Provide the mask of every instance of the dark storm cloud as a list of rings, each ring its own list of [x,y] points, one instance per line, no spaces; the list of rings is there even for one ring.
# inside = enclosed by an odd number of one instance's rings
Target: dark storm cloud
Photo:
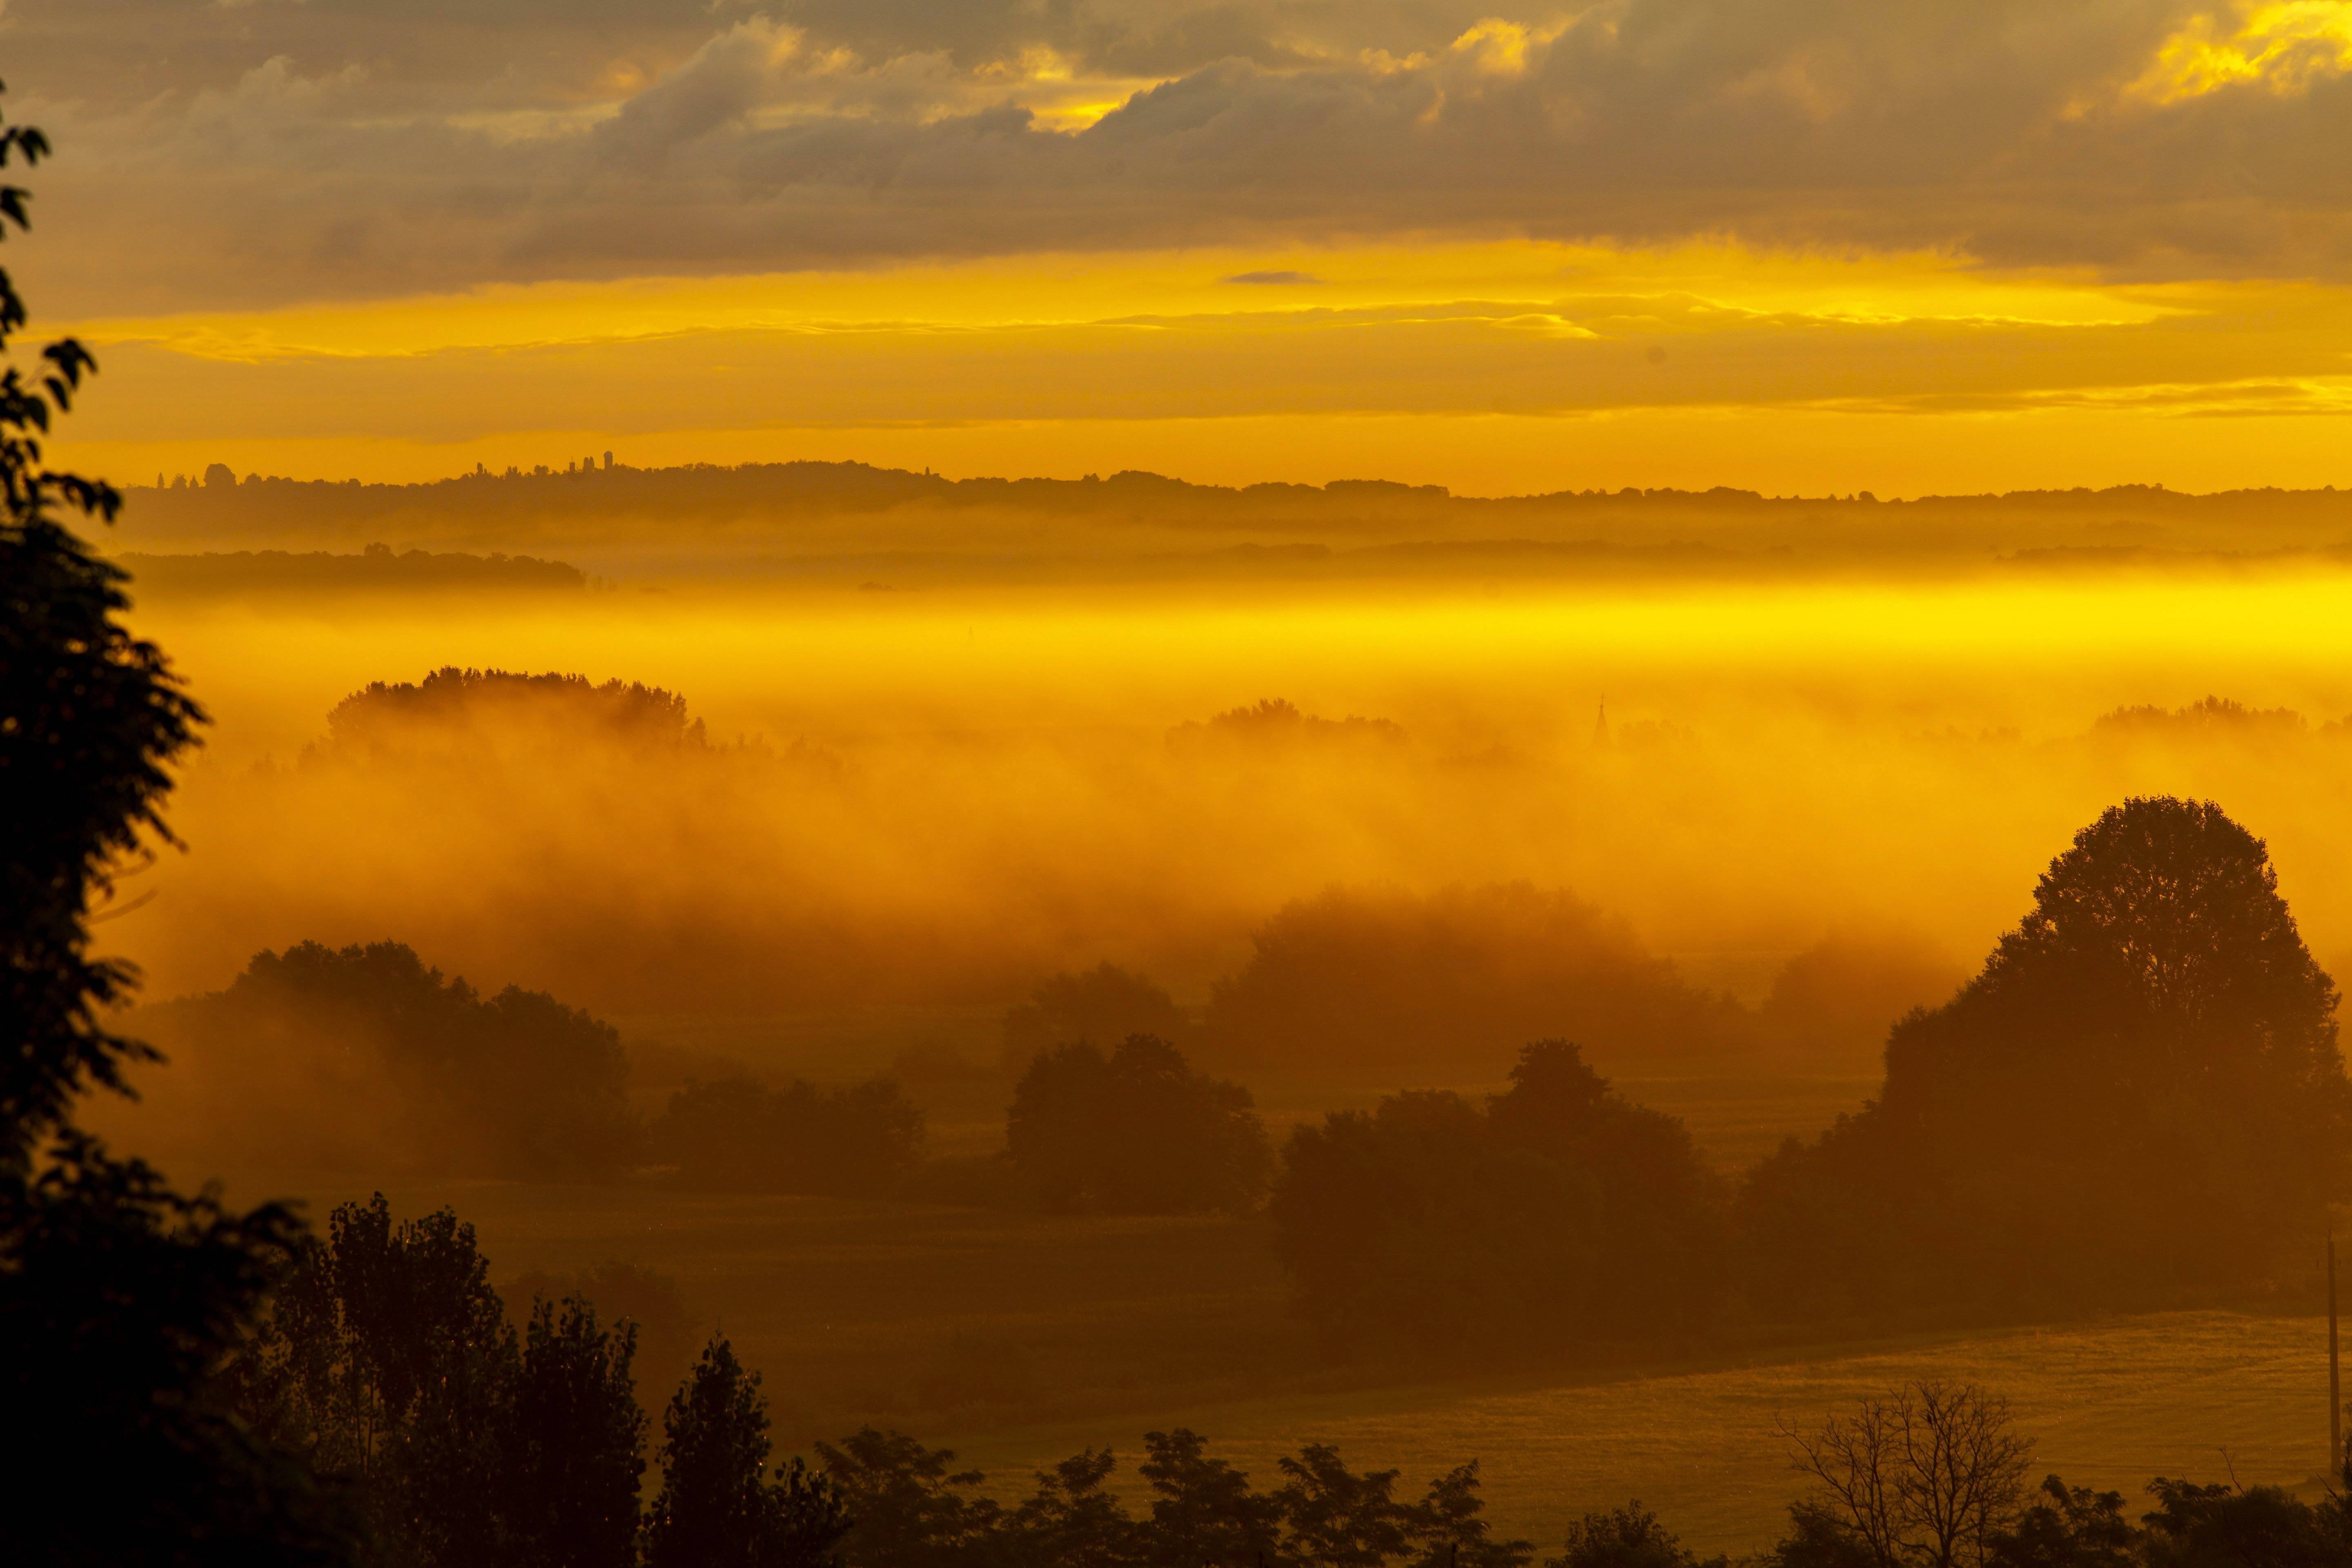
[[[2242,45],[2243,80],[2173,74],[2181,37],[2229,40],[2242,18],[2169,0],[1864,4],[1851,0],[1628,0],[1496,22],[1464,5],[1128,5],[1067,0],[810,0],[768,8],[693,0],[525,0],[384,7],[357,0],[16,0],[0,26],[22,111],[38,114],[68,153],[42,190],[78,237],[71,267],[37,257],[57,306],[110,312],[463,287],[486,280],[794,268],[916,257],[1459,231],[1653,241],[1725,234],[1772,245],[1955,247],[2000,265],[2092,266],[2131,276],[2336,274],[2347,247],[2352,91],[2336,34]]]

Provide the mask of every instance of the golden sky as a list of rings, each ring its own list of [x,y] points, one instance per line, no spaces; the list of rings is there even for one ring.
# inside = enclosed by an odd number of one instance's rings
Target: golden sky
[[[2350,479],[2352,2],[1648,0],[1509,13],[1448,0],[6,0],[0,26],[15,113],[47,128],[61,154],[37,175],[37,233],[13,255],[43,326],[84,332],[107,369],[64,453],[132,483],[213,462],[302,477],[420,478],[614,450],[628,462],[846,457],[961,474],[1159,470],[1216,482],[1381,476],[1484,493],[1633,484],[1895,494],[2143,480],[2196,489]]]

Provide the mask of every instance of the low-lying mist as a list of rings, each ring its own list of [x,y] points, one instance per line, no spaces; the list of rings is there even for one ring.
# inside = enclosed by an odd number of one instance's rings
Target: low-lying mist
[[[127,881],[108,944],[145,966],[150,999],[222,989],[263,949],[397,941],[490,995],[513,984],[615,1021],[634,1045],[758,1039],[761,1069],[847,1079],[925,1043],[984,1065],[998,1055],[1001,1016],[1051,976],[1110,963],[1165,990],[1218,1071],[1341,1084],[1492,1083],[1528,1038],[1570,1034],[1612,1075],[1795,1069],[1865,1076],[1894,1018],[1946,996],[2014,914],[2016,896],[2079,824],[2133,793],[2211,796],[2270,841],[2288,893],[2323,961],[2352,947],[2352,912],[2338,880],[2351,687],[2329,658],[2338,576],[2239,574],[2051,583],[1428,589],[794,591],[686,583],[551,598],[425,595],[330,604],[159,601],[142,614],[219,721],[173,805],[186,848]],[[447,666],[586,678],[573,682],[420,681]]]

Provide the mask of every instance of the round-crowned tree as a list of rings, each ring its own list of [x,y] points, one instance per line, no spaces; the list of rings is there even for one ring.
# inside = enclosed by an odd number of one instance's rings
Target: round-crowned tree
[[[2081,831],[2039,881],[2032,909],[1949,1004],[1907,1016],[1889,1036],[1884,1095],[1812,1146],[1790,1146],[1756,1173],[1745,1206],[1765,1296],[1865,1306],[1904,1297],[2119,1305],[2242,1289],[2294,1268],[2294,1247],[2321,1233],[2327,1205],[2345,1191],[2347,1087],[2337,1041],[2336,987],[2302,942],[2263,842],[2211,803],[2147,796],[2126,801]]]

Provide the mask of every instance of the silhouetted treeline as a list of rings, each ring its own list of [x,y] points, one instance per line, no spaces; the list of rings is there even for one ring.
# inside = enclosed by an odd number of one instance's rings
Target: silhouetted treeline
[[[1478,1107],[1453,1091],[1412,1091],[1385,1099],[1373,1112],[1338,1112],[1292,1132],[1271,1205],[1281,1258],[1291,1271],[1301,1309],[1334,1337],[1443,1349],[1572,1352],[1594,1337],[1650,1339],[1690,1334],[1709,1326],[1725,1293],[1722,1191],[1679,1121],[1617,1096],[1569,1044],[1555,1040],[1528,1046],[1512,1073],[1511,1088]]]
[[[2207,1484],[2158,1476],[2147,1489],[2158,1506],[2132,1521],[2121,1493],[2069,1487],[2055,1474],[2028,1492],[2032,1441],[2014,1427],[2004,1401],[1975,1385],[1929,1380],[1871,1397],[1810,1431],[1784,1430],[1794,1468],[1811,1481],[1811,1489],[1790,1507],[1790,1533],[1762,1559],[1759,1568],[2339,1568],[2352,1562],[2352,1502],[2333,1486],[2315,1505],[2273,1487]],[[1596,1555],[1591,1568],[1656,1561],[1643,1553]],[[2352,1490],[2352,1461],[2338,1458],[2334,1479]]]
[[[128,553],[119,558],[121,565],[135,574],[143,595],[185,595],[270,593],[318,594],[425,589],[579,590],[588,582],[582,571],[562,562],[502,554],[434,553],[420,550],[397,552],[378,543],[356,553],[271,551],[171,554]]]
[[[688,720],[685,698],[664,689],[614,679],[597,685],[578,675],[549,673],[536,675],[445,667],[417,683],[374,682],[340,701],[328,716],[328,747],[361,752],[399,752],[423,746],[437,750],[460,743],[469,735],[523,731],[535,736],[595,742],[633,749],[667,748],[705,749],[709,743],[701,720]]]
[[[1895,1026],[1881,1096],[1811,1144],[1793,1141],[1733,1190],[1711,1176],[1679,1122],[1617,1097],[1570,1044],[1549,1040],[1524,1050],[1510,1089],[1478,1107],[1454,1092],[1408,1092],[1297,1131],[1286,1148],[1271,1208],[1302,1310],[1339,1338],[1475,1350],[1563,1352],[1598,1337],[1669,1338],[1706,1331],[1727,1307],[1766,1321],[1987,1314],[2213,1300],[2302,1276],[2309,1243],[2347,1186],[2347,1084],[2335,1033],[2336,990],[2302,945],[2261,843],[2211,805],[2148,797],[2109,810],[2051,866],[2026,919],[1953,1000]],[[1212,1033],[1245,982],[1348,966],[1366,1030],[1402,1009],[1424,972],[1475,997],[1461,951],[1430,942],[1426,963],[1361,964],[1275,937],[1210,1011]],[[1320,1014],[1303,1005],[1289,1027],[1305,1032]],[[1351,1028],[1324,1016],[1326,1038]]]
[[[1792,1140],[1747,1177],[1729,1204],[1674,1119],[1625,1103],[1563,1042],[1528,1047],[1507,1091],[1480,1110],[1452,1092],[1410,1092],[1294,1132],[1274,1194],[1280,1245],[1306,1312],[1342,1334],[1443,1346],[1556,1352],[1593,1335],[1668,1336],[1706,1327],[1727,1299],[1762,1321],[1945,1317],[2218,1300],[2308,1277],[2310,1244],[2347,1187],[2347,1085],[2336,1041],[2335,987],[2304,948],[2261,843],[2210,803],[2142,797],[2108,811],[2053,863],[2025,919],[1949,1003],[1906,1016],[1890,1035],[1883,1093],[1814,1142]]]
[[[886,1196],[913,1170],[922,1155],[924,1119],[894,1079],[881,1078],[854,1085],[823,1088],[797,1079],[773,1090],[748,1078],[691,1083],[670,1097],[666,1111],[646,1129],[646,1151],[653,1160],[674,1168],[678,1184],[697,1190],[860,1196]]]
[[[289,1169],[359,1169],[555,1180],[609,1179],[635,1159],[636,1129],[626,1099],[626,1059],[614,1028],[544,994],[510,986],[486,999],[460,977],[446,977],[403,943],[382,942],[335,949],[306,942],[280,952],[262,952],[226,991],[159,1005],[145,1019],[173,1051],[181,1066],[155,1089],[184,1139]]]
[[[790,542],[796,531],[825,518],[855,518],[869,549],[897,519],[956,518],[968,542],[978,513],[1073,521],[1098,545],[1105,523],[1209,536],[1440,542],[1485,549],[1668,545],[1734,551],[1859,549],[1889,554],[2050,551],[2056,559],[2147,556],[2168,549],[2237,551],[2338,546],[2352,530],[2352,491],[2257,489],[2199,496],[2144,486],[1880,501],[1868,495],[1777,498],[1721,487],[1703,492],[1625,489],[1490,499],[1450,496],[1443,488],[1365,480],[1218,487],[1133,471],[1076,480],[946,478],[856,463],[698,464],[656,469],[576,462],[566,468],[478,472],[436,482],[400,485],[236,476],[215,464],[204,483],[131,490],[133,537],[143,542],[463,536],[519,540],[554,529],[639,530],[675,547],[681,527]],[[1024,549],[1035,550],[1033,528],[1021,533]]]
[[[335,949],[307,942],[258,955],[226,991],[149,1008],[142,1021],[174,1052],[176,1069],[151,1089],[162,1134],[199,1157],[281,1172],[380,1172],[555,1181],[614,1181],[651,1163],[696,1190],[873,1196],[890,1194],[921,1158],[923,1117],[894,1079],[826,1089],[796,1079],[773,1089],[746,1077],[688,1084],[648,1123],[629,1104],[627,1056],[614,1027],[548,994],[510,986],[486,999],[461,977],[446,977],[404,943],[382,942]]]
[[[2119,708],[2097,718],[2090,733],[2095,741],[2171,740],[2191,742],[2210,737],[2259,742],[2300,739],[2308,728],[2302,714],[2285,708],[2258,709],[2209,693],[2204,699],[2174,710],[2153,705]],[[2342,720],[2326,726],[2333,731],[2347,728]]]
[[[1419,1498],[1399,1494],[1399,1470],[1354,1472],[1333,1446],[1313,1443],[1277,1461],[1281,1484],[1267,1491],[1253,1489],[1246,1473],[1208,1455],[1203,1438],[1188,1429],[1148,1433],[1139,1472],[1151,1489],[1148,1513],[1134,1514],[1106,1485],[1118,1464],[1112,1451],[1089,1449],[1036,1474],[1034,1492],[1011,1507],[975,1492],[984,1476],[951,1470],[954,1454],[868,1426],[836,1445],[817,1444],[824,1478],[847,1515],[841,1561],[854,1568],[1143,1568],[1265,1563],[1268,1568],[1403,1564],[1417,1568],[1517,1568],[1532,1560],[1530,1542],[1496,1538],[1484,1518],[1477,1463],[1468,1462],[1432,1479]]]
[[[1402,728],[1391,720],[1353,715],[1336,721],[1304,712],[1286,699],[1264,699],[1255,704],[1218,713],[1205,722],[1188,721],[1169,731],[1169,743],[1179,750],[1209,751],[1219,746],[1258,749],[1305,746],[1399,746],[1408,739]]]
[[[343,1205],[330,1216],[327,1238],[309,1243],[294,1277],[278,1289],[260,1334],[235,1369],[240,1414],[249,1427],[357,1490],[382,1562],[422,1568],[517,1563],[617,1568],[635,1562],[644,1425],[630,1374],[635,1332],[626,1322],[605,1327],[583,1300],[537,1303],[520,1336],[509,1326],[470,1228],[446,1211],[395,1225],[381,1194],[369,1205]]]
[[[448,1210],[398,1222],[381,1195],[335,1210],[323,1240],[310,1241],[226,1375],[238,1419],[356,1500],[374,1562],[406,1568],[982,1568],[1261,1562],[1293,1568],[1317,1563],[1517,1564],[1528,1562],[1527,1542],[1495,1540],[1483,1519],[1475,1462],[1434,1479],[1417,1500],[1397,1496],[1399,1471],[1352,1472],[1330,1446],[1312,1444],[1280,1462],[1282,1485],[1261,1493],[1189,1431],[1149,1434],[1141,1473],[1154,1494],[1149,1517],[1138,1518],[1104,1488],[1116,1458],[1091,1449],[1039,1474],[1034,1493],[1011,1507],[975,1492],[984,1477],[951,1469],[954,1455],[871,1426],[817,1448],[819,1464],[772,1464],[765,1395],[724,1338],[714,1338],[664,1408],[655,1457],[659,1487],[644,1499],[649,1431],[632,1375],[636,1328],[625,1320],[605,1325],[584,1298],[535,1301],[520,1335],[509,1323],[470,1228]]]
[[[2262,843],[2210,803],[2141,797],[2104,813],[2042,877],[2032,910],[1968,985],[1942,1007],[1912,1013],[1890,1035],[1881,1096],[1811,1144],[1792,1141],[1750,1177],[1739,1206],[1749,1284],[1760,1310],[1778,1315],[1872,1314],[1949,1303],[1964,1310],[2168,1303],[2244,1289],[2294,1266],[2347,1189],[2347,1086],[2337,1042],[2336,987],[2305,948]]]
[[[448,1211],[396,1223],[382,1199],[339,1208],[228,1373],[246,1426],[300,1454],[365,1517],[372,1562],[410,1568],[1531,1568],[1536,1543],[1497,1535],[1487,1521],[1475,1459],[1409,1489],[1398,1469],[1355,1471],[1333,1445],[1309,1442],[1280,1460],[1263,1489],[1185,1427],[1144,1436],[1139,1508],[1111,1489],[1118,1457],[1092,1447],[1036,1473],[1028,1494],[1006,1502],[950,1451],[873,1426],[777,1463],[761,1379],[717,1335],[665,1404],[656,1441],[632,1379],[633,1325],[603,1325],[586,1300],[536,1301],[520,1337],[502,1318],[470,1229]],[[1756,1568],[2342,1568],[2352,1563],[2352,1509],[2335,1492],[2314,1506],[2278,1489],[2156,1479],[2153,1509],[2133,1521],[2120,1494],[2068,1487],[2055,1475],[2028,1492],[2032,1446],[1998,1396],[1969,1384],[1929,1381],[1906,1385],[1782,1436],[1809,1489],[1790,1504],[1788,1531]],[[1634,1501],[1578,1519],[1543,1568],[1708,1568],[1653,1513]],[[646,1499],[650,1446],[658,1482]]]

